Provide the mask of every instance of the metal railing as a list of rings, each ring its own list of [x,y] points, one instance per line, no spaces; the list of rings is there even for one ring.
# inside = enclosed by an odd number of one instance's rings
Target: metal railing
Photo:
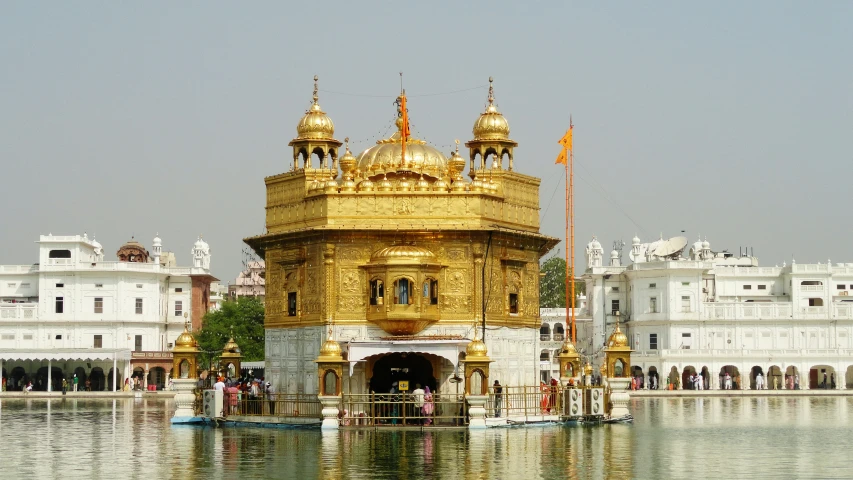
[[[370,426],[374,427],[389,426],[463,426],[468,424],[467,407],[463,394],[433,394],[425,398],[408,393],[386,394],[344,394],[339,416],[341,426]]]
[[[244,392],[235,394],[225,391],[223,400],[224,416],[255,416],[305,418],[321,418],[322,406],[318,399],[316,394],[267,394],[257,397],[252,397]]]
[[[500,387],[490,386],[488,392],[489,398],[486,408],[488,417],[522,418],[539,417],[546,415],[559,415],[562,410],[562,401],[564,386],[541,385],[540,386]]]

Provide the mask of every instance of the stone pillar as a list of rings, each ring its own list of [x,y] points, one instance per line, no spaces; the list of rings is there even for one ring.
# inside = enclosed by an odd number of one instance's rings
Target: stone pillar
[[[469,408],[469,424],[468,428],[471,430],[486,429],[486,410],[485,406],[488,400],[488,395],[467,395],[466,398]]]
[[[181,423],[195,416],[193,405],[195,400],[195,396],[193,392],[195,388],[197,380],[193,378],[175,378],[173,382],[174,387],[177,392],[174,398],[176,409],[172,419],[172,423]]]
[[[628,408],[628,402],[630,398],[628,391],[631,379],[627,377],[620,377],[618,378],[612,378],[608,379],[611,390],[610,399],[612,404],[612,408],[610,414],[612,418],[618,418],[630,415]]]
[[[322,412],[321,410],[322,419],[321,430],[337,430],[339,427],[339,420],[338,418],[339,410],[338,406],[340,405],[341,397],[340,395],[318,395],[318,398],[322,406]]]
[[[148,378],[150,370],[146,368],[143,373],[143,390],[146,391],[148,390]],[[146,366],[147,368],[147,363]]]
[[[47,386],[47,391],[50,392],[52,391],[52,361],[50,358],[48,361],[48,365]]]
[[[327,339],[321,347],[319,355],[315,361],[318,366],[318,399],[322,405],[322,419],[321,430],[334,430],[339,428],[339,406],[342,398],[343,374],[343,367],[346,362],[343,358],[340,344],[333,339],[333,327],[330,326]]]
[[[117,388],[117,376],[118,378],[117,369],[117,357],[115,353],[114,354],[113,364],[112,375],[112,391],[116,392]]]

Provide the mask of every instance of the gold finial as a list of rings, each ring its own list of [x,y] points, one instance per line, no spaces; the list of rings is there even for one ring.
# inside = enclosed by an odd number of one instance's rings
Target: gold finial
[[[316,104],[318,101],[318,80],[319,78],[316,74],[314,77],[313,103]]]
[[[459,151],[459,147],[460,141],[457,139],[455,139],[456,149],[456,151],[457,155]]]
[[[494,100],[493,81],[493,77],[489,76],[489,91],[488,98],[489,104],[493,104]]]

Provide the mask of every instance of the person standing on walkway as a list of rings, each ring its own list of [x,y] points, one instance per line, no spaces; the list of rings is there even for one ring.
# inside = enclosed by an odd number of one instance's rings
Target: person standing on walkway
[[[265,394],[267,398],[269,405],[269,415],[275,415],[275,395],[274,390],[270,382],[265,382]]]
[[[64,377],[62,380],[62,395],[66,395],[68,386],[68,383],[66,379]]]
[[[501,415],[502,399],[502,391],[503,389],[501,385],[498,380],[495,380],[493,387],[495,398],[495,417],[499,419]]]
[[[423,413],[426,418],[424,424],[429,426],[432,422],[432,416],[435,409],[434,398],[429,386],[425,386],[424,402]]]
[[[415,423],[423,425],[423,412],[425,391],[421,387],[421,385],[416,383],[415,388],[412,392],[412,397],[414,402],[415,412],[414,412],[416,417],[420,417]]]
[[[800,387],[798,374],[795,374],[794,377],[794,389],[799,391]]]
[[[72,388],[73,392],[77,392],[78,388],[79,379],[75,373],[72,380]]]

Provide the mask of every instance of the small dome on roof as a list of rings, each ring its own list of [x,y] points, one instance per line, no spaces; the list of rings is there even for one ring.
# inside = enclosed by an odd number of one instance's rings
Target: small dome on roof
[[[617,323],[614,332],[610,336],[607,343],[608,348],[624,347],[628,347],[628,340],[626,335],[621,331],[619,323]]]
[[[469,342],[466,348],[466,358],[469,359],[473,357],[486,357],[488,352],[486,345],[480,339],[475,337],[472,341]]]

